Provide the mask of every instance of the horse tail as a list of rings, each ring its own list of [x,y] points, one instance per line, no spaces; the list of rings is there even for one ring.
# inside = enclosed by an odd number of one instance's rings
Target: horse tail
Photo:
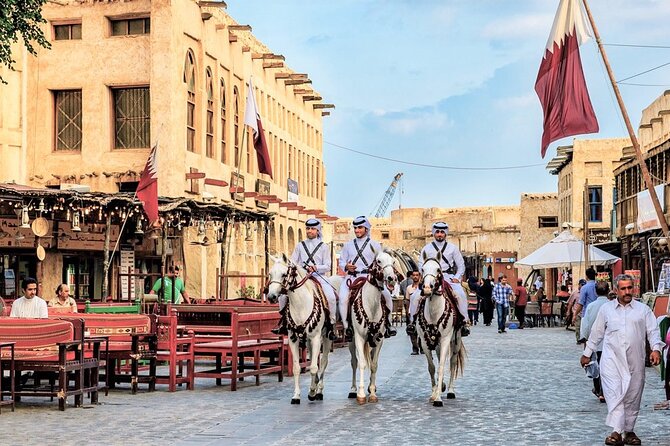
[[[452,359],[455,355],[455,377],[459,377],[463,376],[467,353],[465,346],[460,336],[454,335],[452,345]]]

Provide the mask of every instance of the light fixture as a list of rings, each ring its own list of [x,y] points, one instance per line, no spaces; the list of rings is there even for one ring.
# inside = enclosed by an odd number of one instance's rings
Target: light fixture
[[[28,206],[24,205],[22,209],[21,216],[21,223],[20,228],[29,229],[30,227],[29,213]]]
[[[73,212],[72,219],[72,231],[75,232],[81,232],[80,221],[81,217],[80,216],[80,212],[77,210]]]
[[[37,210],[41,213],[40,214],[46,211],[44,201],[44,199],[40,199],[40,202]]]
[[[135,233],[133,234],[138,235],[143,235],[144,233],[142,226],[141,220],[139,217],[137,220]]]
[[[205,235],[206,231],[205,224],[204,220],[200,220],[199,224],[198,225],[198,236],[202,236]]]

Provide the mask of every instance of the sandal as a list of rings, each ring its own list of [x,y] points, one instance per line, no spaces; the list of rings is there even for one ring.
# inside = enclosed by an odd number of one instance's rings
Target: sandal
[[[624,442],[621,436],[622,435],[617,432],[612,432],[605,440],[605,444],[611,446],[623,446]]]
[[[606,403],[606,401],[605,397],[601,395],[601,396],[598,397],[598,398],[601,404],[602,403]]]
[[[628,445],[641,445],[642,443],[640,438],[633,432],[626,432],[625,434],[625,438],[623,444]]]

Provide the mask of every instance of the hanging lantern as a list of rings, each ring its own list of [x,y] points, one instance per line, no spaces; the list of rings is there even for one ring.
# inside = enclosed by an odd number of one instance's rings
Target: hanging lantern
[[[72,217],[72,231],[75,232],[81,232],[81,229],[80,224],[81,220],[80,211],[77,210],[73,212]]]
[[[139,217],[137,220],[136,226],[135,235],[143,235],[144,233],[142,226],[141,220]]]
[[[23,206],[21,214],[21,223],[20,228],[29,229],[30,227],[29,210],[28,206]]]
[[[45,206],[44,199],[40,199],[39,205],[37,210],[41,213],[45,212],[46,211]]]

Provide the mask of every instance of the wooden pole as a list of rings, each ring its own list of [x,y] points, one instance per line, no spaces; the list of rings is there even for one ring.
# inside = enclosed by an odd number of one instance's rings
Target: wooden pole
[[[667,222],[650,176],[648,168],[643,158],[638,140],[633,128],[609,62],[588,4],[586,0],[582,0],[600,52],[616,97],[619,106],[628,132],[636,154],[637,161],[641,171],[646,186],[648,190],[664,235],[669,237],[670,231]]]
[[[106,227],[103,254],[104,270],[102,288],[102,293],[101,300],[105,302],[108,296],[109,286],[109,276],[110,254],[111,228],[111,213],[108,213],[106,221]]]
[[[588,179],[589,178],[585,179],[583,195],[583,234],[584,256],[584,273],[589,266],[589,241],[588,237],[589,233],[590,209],[589,194]]]

